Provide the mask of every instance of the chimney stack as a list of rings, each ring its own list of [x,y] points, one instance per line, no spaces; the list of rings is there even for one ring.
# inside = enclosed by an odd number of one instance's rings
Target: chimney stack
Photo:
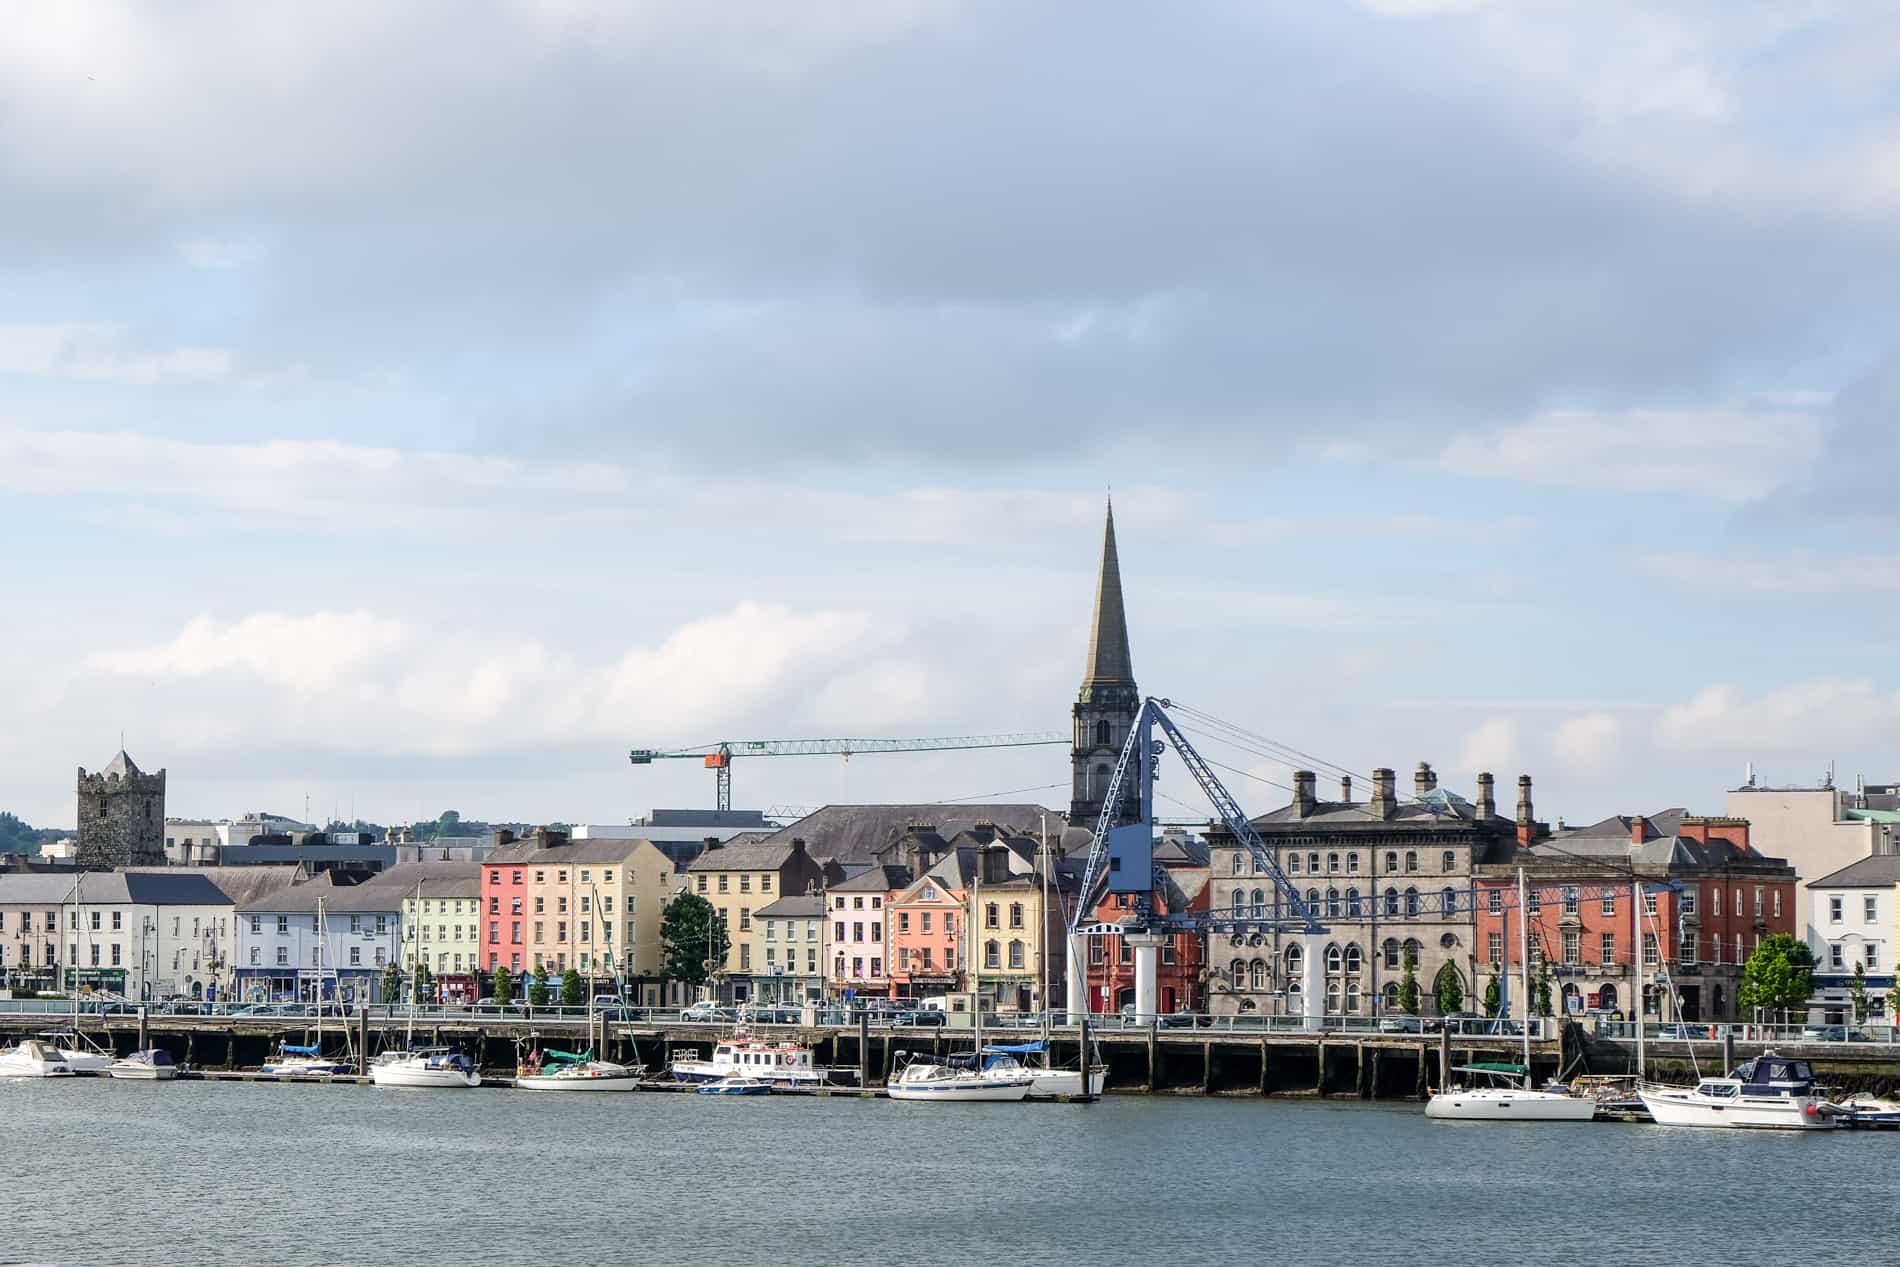
[[[1381,767],[1373,770],[1373,787],[1370,808],[1374,815],[1382,819],[1390,818],[1396,807],[1395,774],[1391,768]]]
[[[1303,819],[1311,816],[1316,806],[1316,773],[1306,770],[1296,770],[1293,775],[1294,781],[1293,807],[1297,817]]]
[[[1476,818],[1481,822],[1493,817],[1496,811],[1493,775],[1488,771],[1479,773],[1477,780],[1478,791],[1475,809]]]
[[[1640,814],[1632,817],[1631,826],[1631,846],[1639,846],[1645,843],[1650,839],[1649,830],[1650,825],[1647,819]]]
[[[1437,787],[1437,775],[1429,763],[1421,761],[1415,772],[1415,797],[1422,798]]]
[[[1518,798],[1516,814],[1517,825],[1521,828],[1529,828],[1533,824],[1532,780],[1529,775],[1520,775],[1518,781]]]
[[[1340,790],[1341,803],[1352,804],[1353,783],[1351,775],[1345,775],[1341,777]]]

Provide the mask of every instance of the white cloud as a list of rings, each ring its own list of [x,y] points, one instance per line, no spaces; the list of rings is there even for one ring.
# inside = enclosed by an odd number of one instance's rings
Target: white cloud
[[[1734,684],[1710,685],[1688,700],[1665,709],[1657,724],[1657,737],[1664,746],[1681,751],[1730,751],[1741,752],[1806,750],[1823,764],[1841,749],[1882,734],[1900,720],[1900,693],[1875,687],[1873,680],[1826,677],[1786,685],[1751,698]]]
[[[237,376],[238,359],[228,347],[182,346],[155,350],[136,347],[123,327],[104,323],[31,324],[0,325],[0,374],[7,374],[142,385],[226,382]]]
[[[1466,735],[1457,757],[1456,770],[1461,773],[1506,770],[1517,763],[1519,750],[1519,726],[1515,719],[1505,717],[1496,717],[1483,722]]]
[[[1735,596],[1806,595],[1900,591],[1900,555],[1826,554],[1810,551],[1716,554],[1679,551],[1646,553],[1635,560],[1638,573],[1701,593]]]
[[[1514,479],[1538,484],[1626,493],[1662,492],[1732,501],[1751,500],[1802,477],[1820,454],[1825,426],[1818,399],[1805,409],[1781,404],[1695,410],[1634,410],[1619,412],[1551,411],[1519,424],[1457,434],[1439,455],[1441,468],[1462,475]]]
[[[1557,759],[1575,771],[1596,771],[1605,768],[1616,753],[1622,727],[1618,719],[1605,712],[1595,712],[1565,720],[1556,727],[1551,738],[1552,750]]]

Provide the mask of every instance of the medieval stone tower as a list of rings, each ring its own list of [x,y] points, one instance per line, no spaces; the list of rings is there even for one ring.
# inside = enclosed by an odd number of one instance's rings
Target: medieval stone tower
[[[164,865],[164,807],[166,771],[145,775],[122,749],[102,771],[89,775],[83,767],[78,769],[77,790],[78,841],[77,860],[82,867],[101,868],[138,865]]]
[[[1101,815],[1109,781],[1140,708],[1140,697],[1132,669],[1111,502],[1107,511],[1104,542],[1087,663],[1073,713],[1074,733],[1072,752],[1073,785],[1070,822],[1092,830]],[[1139,817],[1140,803],[1136,779],[1126,779],[1116,822],[1132,821]]]

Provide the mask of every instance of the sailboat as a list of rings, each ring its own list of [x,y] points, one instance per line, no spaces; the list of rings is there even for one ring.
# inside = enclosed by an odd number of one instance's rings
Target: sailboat
[[[113,1054],[80,1032],[80,1012],[79,963],[75,961],[72,971],[72,1024],[70,1030],[47,1031],[37,1036],[76,1074],[94,1074],[106,1072],[113,1064]],[[81,929],[87,928],[83,902],[83,871],[75,874],[74,893],[77,923]]]
[[[274,1075],[280,1078],[351,1076],[356,1072],[354,1061],[347,1059],[328,1059],[321,1055],[324,1007],[323,986],[323,951],[326,934],[323,901],[318,897],[315,916],[317,935],[317,975],[314,1006],[316,1023],[314,1042],[308,1045],[296,1045],[280,1040],[278,1057],[260,1066],[260,1073]]]
[[[421,1088],[473,1088],[481,1085],[481,1075],[474,1061],[462,1053],[451,1048],[436,1046],[417,1048],[414,1044],[415,1003],[412,993],[402,1050],[383,1052],[370,1066],[368,1072],[373,1084],[379,1086]],[[422,880],[417,880],[414,910],[421,911]],[[412,982],[417,972],[415,954],[412,950]]]
[[[537,1051],[529,1061],[519,1065],[513,1084],[517,1089],[536,1091],[632,1091],[638,1084],[639,1078],[645,1071],[644,1066],[632,1066],[594,1059],[594,992],[589,990],[588,1015],[588,1049],[580,1054],[544,1048]]]
[[[1047,945],[1052,896],[1049,874],[1055,857],[1048,845],[1047,827],[1045,821],[1041,850],[1043,893],[1042,911],[1043,915],[1042,950],[1039,956],[1039,988],[1042,1005],[1042,1034],[1039,1041],[1012,1045],[991,1045],[983,1048],[986,1061],[997,1056],[1008,1056],[1033,1077],[1033,1083],[1027,1097],[1034,1099],[1056,1098],[1093,1099],[1102,1095],[1108,1071],[1107,1063],[1086,1060],[1079,1050],[1076,1069],[1052,1067],[1049,1054],[1052,1046],[1050,1022]],[[1084,1078],[1084,1064],[1087,1069],[1086,1084]]]
[[[1518,874],[1521,959],[1526,1022],[1523,1026],[1523,1064],[1486,1062],[1457,1067],[1456,1072],[1476,1076],[1477,1086],[1444,1088],[1430,1097],[1426,1107],[1427,1117],[1444,1120],[1487,1121],[1590,1121],[1595,1117],[1596,1100],[1572,1095],[1565,1091],[1532,1089],[1531,1082],[1531,1043],[1528,1019],[1531,984],[1528,950],[1529,944],[1525,877],[1521,867]]]

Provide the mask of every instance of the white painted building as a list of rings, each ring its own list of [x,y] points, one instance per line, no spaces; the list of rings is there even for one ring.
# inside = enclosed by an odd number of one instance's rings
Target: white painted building
[[[73,873],[0,873],[0,987],[22,987],[51,990],[58,987],[65,922],[61,912],[73,889]]]
[[[327,873],[252,900],[237,908],[236,977],[241,998],[252,1000],[334,998],[346,1003],[379,1001],[381,977],[391,963],[400,963],[403,898],[414,890],[380,877],[359,885],[336,885]]]
[[[0,961],[8,981],[48,988],[71,988],[77,967],[77,986],[133,1000],[156,1001],[174,997],[224,997],[234,930],[232,901],[205,876],[191,872],[89,871],[81,873],[39,873],[0,877]]]
[[[1857,964],[1864,973],[1870,1021],[1885,1021],[1889,1012],[1885,999],[1895,982],[1896,926],[1896,885],[1900,883],[1900,855],[1882,854],[1862,859],[1807,885],[1810,902],[1808,942],[1816,960],[1810,1009],[1833,1023],[1851,1022],[1851,993],[1853,973]]]

